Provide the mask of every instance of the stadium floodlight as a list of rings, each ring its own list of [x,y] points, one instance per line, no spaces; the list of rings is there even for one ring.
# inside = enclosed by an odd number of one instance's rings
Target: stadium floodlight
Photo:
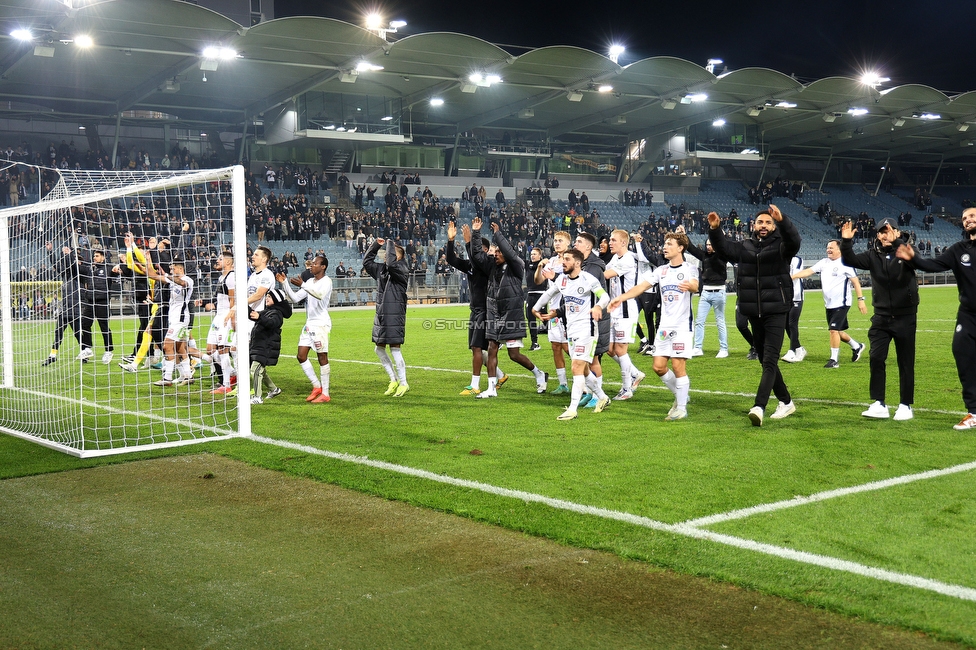
[[[625,46],[618,44],[612,44],[609,48],[608,54],[608,58],[614,63],[618,63],[620,55],[622,55],[625,51]]]
[[[905,119],[900,117],[893,117],[892,119],[891,117],[891,122],[894,127],[899,127],[904,126],[905,122]]]
[[[678,102],[674,99],[662,99],[661,104],[662,108],[666,110],[673,110],[676,106]]]
[[[29,29],[21,28],[11,30],[10,35],[15,39],[23,41],[28,41],[33,40],[34,37],[32,33]]]
[[[406,26],[407,22],[403,20],[396,20],[388,22],[378,13],[373,12],[368,14],[364,18],[365,27],[370,31],[374,32],[381,38],[386,40],[389,33],[395,33],[401,28]]]
[[[833,113],[825,113],[822,117],[823,121],[827,123],[833,123],[836,119],[837,115]]]
[[[706,101],[708,99],[708,95],[705,93],[691,93],[685,97],[689,102],[694,103],[698,103]]]
[[[370,63],[366,61],[360,61],[356,67],[356,72],[375,71],[384,70],[384,67]]]
[[[848,109],[847,113],[853,116],[861,116],[867,114],[869,111],[865,108],[852,107]]]
[[[202,54],[203,58],[208,59],[212,59],[222,61],[232,60],[238,56],[237,51],[231,48],[220,46],[209,46],[203,49]]]
[[[393,116],[385,116],[381,118],[381,121],[388,122],[386,121],[391,121],[394,119]]]
[[[959,132],[964,132],[968,131],[970,125],[967,123],[959,123],[961,124],[957,124],[955,128]]]
[[[209,214],[217,223],[215,246],[233,250],[236,260],[246,260],[245,186],[243,167],[207,170],[127,171],[57,170],[58,182],[40,201],[7,209],[0,225],[0,299],[7,306],[23,295],[36,317],[11,325],[9,308],[3,313],[0,331],[0,430],[50,448],[81,457],[93,457],[217,440],[250,434],[250,385],[249,336],[237,337],[237,395],[213,394],[213,390],[231,385],[232,366],[227,365],[227,383],[210,379],[212,371],[224,360],[210,356],[195,370],[184,360],[178,383],[163,380],[151,370],[152,322],[163,323],[169,314],[168,302],[151,308],[146,299],[163,284],[147,277],[147,245],[141,238],[119,243],[114,236],[104,238],[90,234],[98,231],[98,214],[107,206],[133,207],[141,201],[154,205],[197,199],[217,208]],[[78,276],[69,272],[52,278],[23,279],[12,276],[11,270],[54,261],[61,270],[80,262],[90,263],[99,247],[112,262],[121,256],[127,272],[121,289],[106,305],[81,290]],[[95,347],[80,348],[70,336],[61,341],[59,352],[51,353],[57,318],[104,308],[110,309],[114,354],[107,336],[96,337]],[[206,282],[193,287],[188,299],[209,302],[217,297]],[[194,249],[190,238],[172,237],[174,261]],[[200,311],[192,328],[202,346],[211,317]],[[247,286],[247,264],[241,261],[234,272],[237,287]],[[45,225],[20,234],[8,227],[8,223],[24,222]],[[237,323],[247,322],[246,300],[237,302]],[[19,245],[9,246],[11,236],[18,237]],[[131,353],[135,360],[120,358]]]
[[[781,101],[774,105],[776,106],[774,107],[786,109],[798,107],[796,103],[785,101]]]
[[[566,95],[567,99],[572,102],[580,102],[583,97],[583,93],[576,90],[571,90]]]
[[[602,84],[597,87],[598,92],[603,93],[608,93],[613,91],[613,86],[608,84]]]
[[[716,66],[723,64],[725,62],[721,59],[717,58],[708,58],[705,68],[708,72],[714,74]]]
[[[713,127],[721,127],[725,125],[727,120],[720,118],[713,121],[712,124]]]
[[[869,71],[862,74],[860,81],[861,83],[872,88],[876,88],[883,83],[889,82],[890,78],[881,76],[880,74],[875,71]]]
[[[937,120],[941,119],[941,114],[925,113],[921,114],[917,115],[918,119],[927,120]]]
[[[430,106],[435,107],[439,107],[443,105],[445,101],[441,98],[437,97],[432,97],[429,102]]]
[[[324,130],[336,130],[336,126],[333,124],[331,124],[324,127]]]
[[[390,22],[390,27],[394,30],[404,27],[408,24],[405,20],[395,20]]]
[[[86,34],[76,35],[74,39],[74,44],[79,47],[84,48],[88,48],[94,46],[94,41],[92,37]]]
[[[380,29],[383,23],[383,19],[381,15],[377,13],[370,13],[365,16],[364,21],[367,28],[374,31]]]

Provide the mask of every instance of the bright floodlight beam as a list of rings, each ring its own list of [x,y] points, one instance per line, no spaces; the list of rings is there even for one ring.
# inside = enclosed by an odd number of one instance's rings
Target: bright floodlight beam
[[[434,107],[438,107],[443,105],[444,103],[444,99],[435,97],[430,99],[430,106]]]
[[[727,120],[720,118],[713,121],[712,124],[713,127],[721,127],[725,125]]]
[[[28,41],[33,40],[33,35],[29,29],[21,28],[11,30],[10,35],[15,39],[23,41]]]
[[[615,63],[618,63],[619,58],[625,51],[625,46],[618,44],[612,44],[609,48],[608,54],[608,58]]]
[[[381,15],[377,13],[370,13],[365,16],[365,23],[367,28],[371,30],[376,30],[380,29],[383,25],[383,20]]]
[[[889,82],[890,78],[881,76],[877,71],[868,71],[861,76],[860,81],[865,85],[875,88],[883,83]]]
[[[75,37],[74,40],[75,45],[82,48],[88,48],[93,46],[94,42],[91,36],[84,34]]]

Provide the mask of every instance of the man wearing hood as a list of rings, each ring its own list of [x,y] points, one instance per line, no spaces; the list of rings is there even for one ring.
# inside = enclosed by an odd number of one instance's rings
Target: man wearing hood
[[[292,308],[282,292],[276,289],[271,289],[266,293],[262,311],[249,310],[249,318],[253,323],[251,334],[249,354],[251,365],[253,395],[251,404],[259,404],[280,394],[281,390],[266,373],[266,368],[277,364],[281,347],[281,332],[284,319],[292,317]],[[262,399],[262,393],[265,385],[269,391]]]
[[[779,357],[785,334],[787,318],[793,302],[793,282],[790,276],[790,261],[800,248],[801,238],[795,226],[776,206],[770,205],[768,210],[761,211],[754,217],[752,238],[739,242],[733,242],[727,239],[721,228],[721,219],[715,211],[708,214],[710,230],[709,239],[720,258],[738,265],[737,284],[738,307],[751,325],[756,349],[763,368],[753,407],[747,415],[754,426],[761,426],[770,393],[774,393],[780,402],[770,419],[782,419],[796,411],[795,407],[778,365]]]
[[[915,270],[911,265],[896,257],[895,252],[904,243],[893,219],[885,218],[877,225],[875,242],[866,252],[854,254],[853,240],[856,230],[850,221],[843,223],[841,231],[841,259],[846,266],[869,271],[872,282],[872,303],[874,310],[868,335],[870,346],[870,396],[874,403],[861,414],[867,418],[887,419],[890,413],[885,399],[886,379],[886,362],[890,345],[894,340],[900,379],[900,402],[893,419],[900,421],[912,419],[913,413],[917,317],[919,294]]]

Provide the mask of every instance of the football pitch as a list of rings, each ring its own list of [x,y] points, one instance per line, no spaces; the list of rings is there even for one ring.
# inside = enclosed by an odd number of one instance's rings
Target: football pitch
[[[800,337],[809,354],[803,363],[780,365],[798,408],[796,414],[780,422],[768,420],[758,429],[745,418],[761,373],[759,364],[745,359],[748,348],[734,328],[731,296],[728,308],[730,358],[716,360],[717,336],[711,316],[706,331],[705,356],[690,360],[691,398],[687,420],[663,422],[673,399],[651,370],[651,358],[631,356],[647,377],[630,401],[615,402],[601,415],[583,408],[575,421],[556,422],[568,399],[536,393],[531,375],[502,356],[499,364],[511,376],[494,400],[458,396],[471,377],[463,307],[410,307],[404,352],[410,390],[402,399],[382,396],[388,382],[370,343],[372,310],[333,310],[331,404],[305,404],[309,384],[291,355],[305,317],[299,311],[285,325],[282,361],[269,371],[284,394],[252,408],[254,440],[208,443],[207,449],[257,465],[471,518],[575,546],[600,550],[693,575],[704,576],[836,611],[976,645],[976,506],[970,496],[976,488],[976,448],[972,435],[951,430],[963,411],[950,343],[958,303],[955,287],[924,288],[918,322],[915,419],[905,422],[867,420],[859,414],[868,404],[868,357],[851,364],[850,349],[842,346],[839,369],[822,368],[829,355],[821,296],[808,292]],[[526,353],[554,378],[551,352],[542,336],[543,350]],[[889,359],[888,404],[897,404],[897,372],[893,347]],[[853,313],[850,334],[865,342],[870,317]],[[619,382],[619,366],[605,358],[604,371],[611,396]]]

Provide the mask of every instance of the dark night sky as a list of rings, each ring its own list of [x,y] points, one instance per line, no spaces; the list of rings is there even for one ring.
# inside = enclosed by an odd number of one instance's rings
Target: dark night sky
[[[794,75],[805,82],[829,76],[857,76],[862,68],[875,67],[892,79],[891,84],[922,83],[952,94],[976,89],[973,65],[976,54],[976,26],[976,2],[969,0],[945,0],[936,3],[900,0],[823,0],[815,2],[736,0],[721,2],[715,0],[627,3],[610,3],[611,11],[574,10],[572,3],[502,0],[475,3],[440,0],[390,0],[384,4],[356,2],[340,3],[321,0],[275,0],[275,16],[316,15],[358,23],[367,6],[381,7],[389,19],[404,19],[409,23],[403,34],[437,31],[454,31],[482,38],[495,44],[523,46],[574,45],[605,53],[608,42],[616,40],[628,47],[620,61],[622,65],[651,56],[677,56],[703,65],[709,57],[722,58],[731,69],[759,66]],[[585,7],[601,7],[603,3],[587,2]],[[505,48],[517,55],[525,50]]]

